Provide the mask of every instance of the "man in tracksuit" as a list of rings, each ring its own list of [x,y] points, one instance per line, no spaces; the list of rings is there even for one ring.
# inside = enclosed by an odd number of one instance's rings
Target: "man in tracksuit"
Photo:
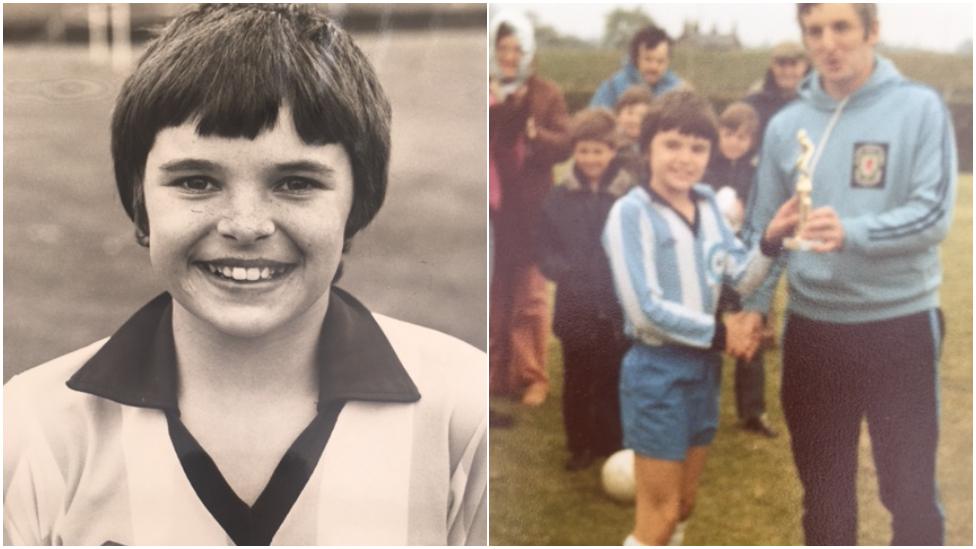
[[[794,193],[799,130],[805,130],[816,147],[810,163],[813,208],[829,205],[810,217],[808,235],[815,235],[813,251],[791,251],[786,259],[790,293],[783,346],[782,400],[795,461],[803,488],[805,542],[810,545],[854,545],[857,540],[856,482],[858,439],[862,417],[868,422],[882,502],[891,513],[894,545],[942,544],[944,535],[943,517],[934,480],[938,428],[938,389],[937,366],[944,328],[937,295],[942,276],[937,247],[948,231],[955,193],[957,167],[954,134],[946,108],[935,91],[905,79],[890,61],[875,54],[879,31],[875,4],[798,4],[798,17],[806,49],[816,70],[802,82],[798,100],[781,110],[771,121],[765,136],[748,225],[763,228],[778,207]],[[747,309],[766,311],[774,288],[771,283],[744,304]]]

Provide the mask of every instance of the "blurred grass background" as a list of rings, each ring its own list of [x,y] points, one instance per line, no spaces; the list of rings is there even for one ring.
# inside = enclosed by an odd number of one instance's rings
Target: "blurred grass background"
[[[561,415],[562,359],[558,340],[552,338],[548,363],[553,387],[546,404],[533,410],[496,397],[490,401],[493,409],[515,415],[516,425],[513,429],[492,429],[490,449],[490,521],[492,545],[619,545],[633,527],[633,507],[614,502],[604,495],[599,483],[601,461],[582,472],[568,473],[562,467],[569,455],[565,448]],[[779,349],[766,353],[768,414],[781,435],[775,439],[761,438],[738,429],[734,406],[733,365],[727,358],[724,367],[719,431],[711,449],[700,487],[696,509],[687,530],[685,545],[802,545],[801,488],[797,480],[779,400],[780,362]],[[950,234],[941,247],[945,274],[941,295],[948,326],[940,372],[941,392],[941,435],[938,453],[938,481],[946,517],[946,545],[972,545],[972,257],[972,174],[960,176],[957,204]],[[860,509],[859,545],[887,545],[890,541],[890,517],[880,503],[866,429],[861,438],[858,496]],[[781,322],[785,287],[779,289],[775,322]]]
[[[111,334],[134,310],[163,289],[150,269],[147,251],[134,242],[132,227],[117,199],[109,149],[109,121],[114,98],[124,76],[90,63],[84,46],[5,44],[3,113],[4,381],[23,370]],[[345,273],[340,283],[376,311],[447,332],[486,350],[486,167],[485,33],[483,25],[464,28],[390,29],[386,34],[356,33],[357,41],[374,63],[393,105],[393,152],[387,201],[374,223],[357,236],[345,261]]]

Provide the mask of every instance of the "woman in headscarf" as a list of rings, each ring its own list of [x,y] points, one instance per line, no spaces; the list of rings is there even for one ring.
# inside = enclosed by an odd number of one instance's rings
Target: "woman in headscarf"
[[[562,92],[555,84],[534,74],[535,39],[531,23],[522,14],[507,11],[498,13],[492,18],[490,37],[492,45],[490,91],[490,152],[497,200],[493,202],[491,215],[495,241],[490,303],[490,345],[491,389],[493,393],[514,397],[531,406],[544,403],[549,387],[546,365],[546,352],[549,330],[549,308],[544,279],[537,267],[535,232],[543,200],[552,183],[552,166],[570,155],[569,118]]]

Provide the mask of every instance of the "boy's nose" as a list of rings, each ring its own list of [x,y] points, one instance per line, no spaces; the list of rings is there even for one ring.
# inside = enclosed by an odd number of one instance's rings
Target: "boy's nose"
[[[218,221],[217,232],[223,237],[235,240],[241,243],[251,243],[272,235],[276,230],[276,226],[273,220],[265,213],[263,207],[253,206],[236,207],[229,211]]]

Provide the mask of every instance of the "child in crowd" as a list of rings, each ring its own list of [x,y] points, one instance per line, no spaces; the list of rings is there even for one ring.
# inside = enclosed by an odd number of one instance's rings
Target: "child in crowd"
[[[718,150],[714,153],[705,174],[704,179],[716,192],[718,204],[730,225],[737,233],[742,225],[744,210],[753,181],[756,168],[755,148],[759,140],[760,119],[756,110],[745,101],[732,102],[719,116]],[[743,429],[770,438],[777,437],[777,432],[769,425],[765,412],[765,383],[764,360],[761,352],[749,358],[737,360],[735,368],[735,396],[737,413]],[[736,322],[748,322],[749,316],[737,314],[741,309],[740,297],[730,286],[724,286],[721,292],[718,309],[720,314],[728,313],[734,315],[730,320]],[[772,339],[772,334],[765,334],[767,339]]]
[[[723,110],[718,120],[718,148],[713,154],[705,173],[704,179],[716,192],[723,213],[732,228],[737,231],[741,228],[747,196],[751,187],[756,168],[754,149],[758,139],[759,118],[754,108],[742,101],[732,103]]]
[[[653,95],[647,87],[642,85],[636,85],[627,89],[620,97],[615,106],[618,140],[617,162],[636,179],[639,179],[642,166],[638,142],[642,120],[650,108],[653,101]]]
[[[614,116],[603,108],[589,108],[575,114],[571,128],[573,153],[571,170],[564,180],[550,191],[544,203],[540,229],[540,267],[543,273],[557,284],[554,310],[553,331],[562,342],[564,366],[563,413],[567,444],[570,454],[566,469],[572,471],[588,467],[596,458],[609,455],[619,449],[621,444],[618,396],[619,364],[626,347],[620,310],[613,292],[611,273],[601,246],[600,237],[607,215],[614,201],[634,184],[628,172],[620,169],[615,159],[616,132]]]
[[[765,277],[784,236],[791,233],[797,219],[795,198],[784,204],[768,224],[760,245],[748,251],[736,238],[719,211],[712,189],[700,183],[717,137],[715,115],[708,101],[691,91],[675,91],[658,99],[644,120],[639,143],[648,160],[649,177],[617,201],[610,212],[602,238],[613,275],[616,292],[623,309],[626,333],[634,341],[623,358],[620,375],[620,397],[624,446],[635,450],[636,505],[634,530],[625,541],[626,545],[680,543],[685,521],[693,509],[698,481],[717,425],[720,372],[720,349],[736,355],[755,349],[759,334],[739,332],[738,327],[715,320],[716,305],[722,282],[730,282],[739,292],[750,293]]]
[[[390,146],[391,107],[371,64],[349,36],[312,5],[203,5],[175,18],[152,42],[119,93],[112,122],[112,149],[118,193],[165,291],[139,310],[113,335],[16,376],[4,388],[4,542],[21,545],[398,545],[486,544],[487,540],[486,357],[475,348],[438,332],[373,313],[336,285],[344,250],[380,209],[386,189]]]

